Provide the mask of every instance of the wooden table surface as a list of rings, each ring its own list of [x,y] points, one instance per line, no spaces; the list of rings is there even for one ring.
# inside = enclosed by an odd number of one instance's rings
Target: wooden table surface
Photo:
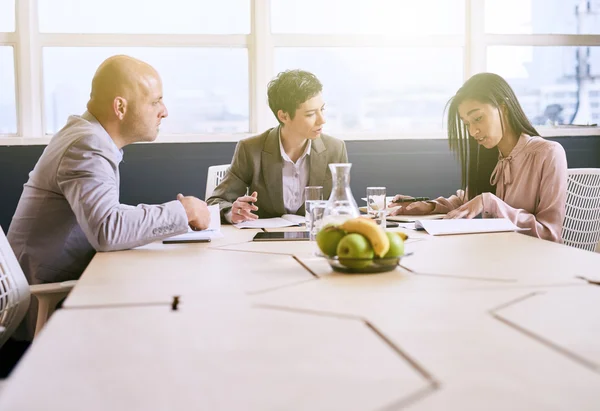
[[[600,255],[512,233],[434,237],[414,232],[405,247],[414,253],[391,273],[350,275],[333,272],[325,260],[315,256],[314,242],[250,242],[256,230],[240,230],[225,225],[225,237],[208,244],[166,245],[157,243],[127,251],[97,254],[65,303],[65,308],[55,313],[0,393],[0,410],[173,410],[177,409],[312,410],[597,410],[600,403],[600,288],[581,278],[600,280]],[[171,304],[175,295],[180,299],[176,311]]]

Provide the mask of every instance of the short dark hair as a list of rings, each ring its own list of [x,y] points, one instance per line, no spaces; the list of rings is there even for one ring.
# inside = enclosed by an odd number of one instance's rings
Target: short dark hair
[[[297,70],[287,70],[279,73],[274,79],[269,82],[267,94],[269,106],[279,123],[281,124],[277,114],[279,110],[289,114],[292,120],[295,116],[296,110],[301,104],[320,93],[322,90],[322,85],[315,75],[306,71],[295,69]]]
[[[524,133],[531,136],[540,136],[527,118],[512,89],[502,77],[493,73],[478,73],[471,77],[448,102],[446,106],[448,113],[448,136],[450,149],[456,153],[461,164],[462,188],[467,190],[469,200],[484,192],[490,192],[495,193],[495,187],[490,184],[490,178],[498,159],[498,148],[488,149],[480,146],[473,138],[469,138],[469,131],[460,118],[458,107],[464,100],[474,100],[486,104],[491,104],[503,113],[503,108],[506,107],[506,118],[502,120],[503,134],[506,132],[503,126],[507,125],[518,136]]]

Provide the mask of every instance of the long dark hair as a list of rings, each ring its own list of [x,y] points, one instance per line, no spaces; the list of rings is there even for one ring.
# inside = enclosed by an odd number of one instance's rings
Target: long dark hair
[[[490,192],[495,193],[495,187],[490,184],[490,177],[498,159],[498,148],[487,149],[479,145],[474,139],[470,138],[468,130],[460,118],[458,107],[464,100],[474,100],[486,104],[491,104],[501,112],[503,137],[505,132],[505,124],[519,137],[522,133],[532,136],[540,136],[527,118],[512,89],[504,79],[497,74],[489,73],[479,73],[468,79],[446,105],[446,109],[448,113],[448,136],[450,149],[456,154],[461,165],[462,180],[461,185],[463,190],[466,190],[469,200],[484,192]]]

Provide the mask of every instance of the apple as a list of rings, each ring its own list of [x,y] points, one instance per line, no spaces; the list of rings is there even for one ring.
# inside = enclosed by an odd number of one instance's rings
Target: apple
[[[332,257],[336,255],[337,248],[340,241],[345,235],[346,233],[336,225],[328,224],[323,227],[316,235],[316,241],[319,248],[325,255]]]
[[[404,242],[403,238],[399,234],[401,233],[391,232],[385,232],[389,240],[390,246],[389,251],[382,258],[394,258],[402,256],[404,253]]]
[[[360,234],[356,233],[352,233],[345,236],[340,240],[337,249],[337,254],[341,264],[349,268],[363,268],[371,264],[372,260],[374,257],[374,252],[370,243],[367,238]]]

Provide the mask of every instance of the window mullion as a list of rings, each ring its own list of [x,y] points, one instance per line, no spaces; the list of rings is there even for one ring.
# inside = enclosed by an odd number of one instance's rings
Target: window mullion
[[[486,57],[487,45],[484,41],[485,33],[485,0],[466,0],[466,5],[465,10],[466,14],[465,59],[464,73],[465,81],[473,75],[486,70]]]
[[[250,89],[250,129],[252,133],[258,133],[269,127],[273,122],[271,121],[272,115],[269,109],[266,96],[267,86],[273,74],[273,54],[274,54],[271,30],[271,20],[270,22],[271,7],[270,0],[251,0],[251,10],[252,27],[249,44],[249,67]]]
[[[20,136],[27,137],[44,137],[42,113],[41,49],[39,42],[39,35],[37,13],[37,0],[19,0],[16,4],[16,28],[17,42],[15,50],[15,56],[17,93],[18,128]]]

